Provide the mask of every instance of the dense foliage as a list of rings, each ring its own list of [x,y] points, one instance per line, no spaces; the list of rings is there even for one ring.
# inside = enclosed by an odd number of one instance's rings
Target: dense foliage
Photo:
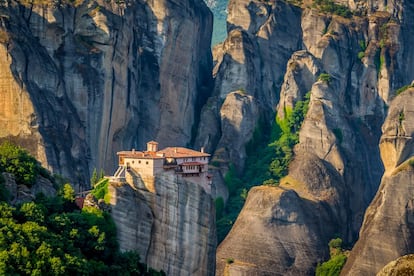
[[[43,168],[41,166],[37,160],[30,155],[27,151],[20,147],[14,145],[7,141],[0,144],[0,172],[5,172],[12,173],[15,177],[17,183],[26,185],[30,187],[34,184],[37,177],[40,174],[44,176],[49,177],[47,171]]]
[[[317,268],[316,269],[316,276],[335,276],[340,275],[340,273],[347,259],[346,253],[342,248],[342,239],[338,238],[334,239],[333,239],[329,242],[330,254],[330,259],[322,264],[318,264]]]
[[[104,179],[104,178],[97,182],[95,187],[92,192],[93,195],[98,199],[104,199],[105,203],[109,203],[110,198],[109,196],[108,189],[109,179]]]
[[[352,17],[352,12],[348,7],[336,3],[332,0],[314,0],[313,4],[313,8],[314,7],[318,8],[321,11],[325,13],[329,13],[338,15],[343,17],[348,18]]]
[[[293,109],[286,107],[284,119],[277,117],[271,129],[267,129],[264,122],[259,122],[258,126],[254,133],[251,142],[246,146],[247,156],[244,174],[239,177],[233,164],[229,166],[229,170],[224,179],[229,191],[229,199],[224,209],[221,200],[216,200],[217,238],[220,243],[230,230],[238,215],[242,207],[247,196],[247,192],[251,187],[259,185],[270,185],[274,186],[278,185],[280,179],[287,174],[288,166],[293,157],[293,147],[299,140],[298,134],[302,123],[307,112],[311,93],[307,93],[305,97],[302,101],[297,101]]]
[[[94,208],[85,208],[80,211],[74,203],[74,193],[69,184],[64,186],[57,197],[49,198],[39,195],[34,202],[28,202],[16,207],[12,207],[5,202],[0,203],[0,275],[7,275],[138,275],[162,275],[150,269],[147,274],[147,267],[139,262],[139,256],[133,252],[120,253],[118,249],[115,226],[109,214]]]
[[[93,207],[87,207],[80,210],[75,203],[75,193],[70,184],[62,185],[56,197],[48,198],[41,194],[37,195],[35,201],[23,203],[17,206],[12,206],[7,203],[8,193],[4,185],[4,180],[0,173],[0,275],[164,275],[139,262],[139,255],[135,252],[127,252],[121,253],[118,248],[115,225],[109,214]],[[34,158],[21,148],[7,142],[0,145],[0,162],[1,170],[14,174],[18,184],[25,184],[29,186],[34,183],[39,173],[50,177]],[[97,189],[93,193],[106,198],[108,181],[102,181],[96,184]]]

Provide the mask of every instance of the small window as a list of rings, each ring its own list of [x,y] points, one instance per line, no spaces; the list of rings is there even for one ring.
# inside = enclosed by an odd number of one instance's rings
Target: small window
[[[141,160],[139,160],[138,163],[141,164]]]
[[[136,162],[133,160],[132,163],[133,164]]]
[[[147,166],[149,163],[147,160],[146,162]]]

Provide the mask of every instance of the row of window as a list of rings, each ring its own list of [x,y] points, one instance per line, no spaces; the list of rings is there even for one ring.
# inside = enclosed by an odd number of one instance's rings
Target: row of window
[[[138,164],[141,164],[141,160],[138,160]],[[136,163],[135,162],[135,160],[132,160],[132,164]],[[149,163],[149,161],[146,161],[147,166]]]
[[[199,168],[199,166],[186,166],[187,169],[191,170],[195,170]]]
[[[196,158],[200,158],[200,160],[206,161],[207,159],[207,157],[193,157],[191,158],[184,158],[184,162],[195,161],[198,159]]]

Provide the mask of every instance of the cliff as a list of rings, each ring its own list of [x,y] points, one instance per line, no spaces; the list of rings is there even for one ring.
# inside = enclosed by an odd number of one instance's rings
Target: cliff
[[[258,102],[258,114],[269,119],[272,108],[280,119],[310,90],[309,109],[300,129],[299,142],[294,149],[294,159],[290,164],[288,174],[277,187],[254,188],[249,193],[244,207],[228,236],[219,246],[217,253],[217,274],[221,275],[226,271],[239,275],[253,274],[264,275],[312,275],[318,262],[325,261],[329,257],[328,241],[338,236],[347,244],[353,244],[356,240],[362,223],[365,210],[376,193],[384,170],[378,149],[381,133],[381,127],[396,90],[414,79],[412,64],[405,61],[413,59],[413,52],[408,49],[413,38],[412,3],[398,1],[386,6],[382,1],[334,1],[347,6],[348,16],[324,12],[324,6],[311,6],[304,2],[300,7],[281,1],[229,1],[228,37],[222,45],[215,48],[215,97],[223,99],[238,87],[246,87],[245,92]],[[227,145],[212,158],[223,161],[223,152],[228,152],[226,162],[236,164],[242,174],[244,160],[232,158],[233,144]],[[252,138],[245,129],[234,144],[236,148]],[[222,124],[216,139],[218,146],[228,130]],[[234,258],[234,263],[226,264],[227,258]],[[221,165],[221,173],[226,173],[226,167]],[[224,118],[221,112],[216,118]]]
[[[393,276],[402,275],[407,274],[405,275],[410,275],[414,273],[414,257],[411,253],[410,255],[403,256],[389,263],[377,273],[377,276]]]
[[[127,174],[126,181],[111,181],[109,187],[111,214],[117,226],[117,234],[121,250],[137,250],[143,262],[158,270],[163,270],[168,275],[215,275],[215,252],[216,246],[215,215],[213,201],[210,195],[206,193],[202,187],[195,183],[186,181],[172,172],[163,172],[156,176],[154,182],[155,192],[149,191],[145,183],[138,175],[131,171]]]
[[[73,184],[82,185],[88,182],[90,172],[95,167],[111,173],[116,167],[115,153],[119,150],[134,147],[143,147],[146,141],[155,139],[163,145],[185,145],[191,141],[193,125],[197,125],[200,106],[206,98],[211,81],[211,69],[212,65],[210,47],[212,16],[203,1],[178,0],[164,1],[78,1],[32,2],[11,0],[2,2],[0,8],[0,79],[2,96],[0,100],[0,138],[12,140],[26,147],[46,167],[54,172],[71,178]]]
[[[381,154],[385,167],[385,172],[379,190],[366,212],[359,235],[359,239],[353,248],[346,264],[342,272],[343,275],[374,275],[389,262],[403,255],[409,254],[414,251],[413,234],[413,199],[414,195],[413,180],[414,171],[412,158],[414,154],[414,149],[411,141],[414,134],[412,122],[414,114],[414,107],[412,101],[414,94],[414,89],[411,88],[397,96],[391,103],[388,116],[382,128],[383,132],[380,144]]]

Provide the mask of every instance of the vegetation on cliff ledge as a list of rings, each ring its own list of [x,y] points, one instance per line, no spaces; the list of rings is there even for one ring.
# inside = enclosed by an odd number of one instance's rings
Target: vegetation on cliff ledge
[[[329,242],[330,254],[330,259],[322,264],[318,264],[317,268],[316,269],[316,276],[335,276],[340,275],[340,273],[347,259],[347,252],[343,250],[342,245],[342,239],[338,238],[334,239],[333,239]]]
[[[34,184],[39,174],[47,178],[51,178],[49,174],[40,164],[37,160],[30,155],[27,151],[20,147],[18,147],[7,141],[4,141],[0,146],[0,173],[5,172],[13,174],[15,178],[17,183],[23,184],[30,187]]]
[[[109,213],[103,211],[93,207],[87,207],[80,210],[75,203],[75,192],[69,184],[63,184],[56,197],[48,198],[39,193],[33,202],[25,202],[14,207],[6,202],[7,197],[3,196],[0,202],[0,275],[162,275],[164,274],[148,268],[145,264],[140,263],[138,254],[134,252],[120,252],[116,238],[116,228]],[[19,184],[30,184],[34,182],[40,166],[37,161],[24,150],[9,143],[5,143],[0,148],[0,157],[3,171],[15,173]],[[1,178],[0,191],[5,193],[4,179]]]
[[[286,176],[289,164],[293,157],[293,146],[299,142],[299,131],[307,112],[310,99],[310,93],[307,93],[302,101],[297,101],[293,109],[289,107],[285,108],[285,115],[282,119],[277,117],[271,129],[265,127],[265,122],[260,122],[254,133],[251,141],[246,147],[248,157],[246,161],[244,174],[239,177],[234,166],[230,165],[229,170],[224,179],[229,191],[229,199],[225,207],[221,198],[216,200],[217,238],[219,243],[223,240],[231,228],[242,208],[249,189],[255,186],[262,185],[277,186],[281,178]]]

